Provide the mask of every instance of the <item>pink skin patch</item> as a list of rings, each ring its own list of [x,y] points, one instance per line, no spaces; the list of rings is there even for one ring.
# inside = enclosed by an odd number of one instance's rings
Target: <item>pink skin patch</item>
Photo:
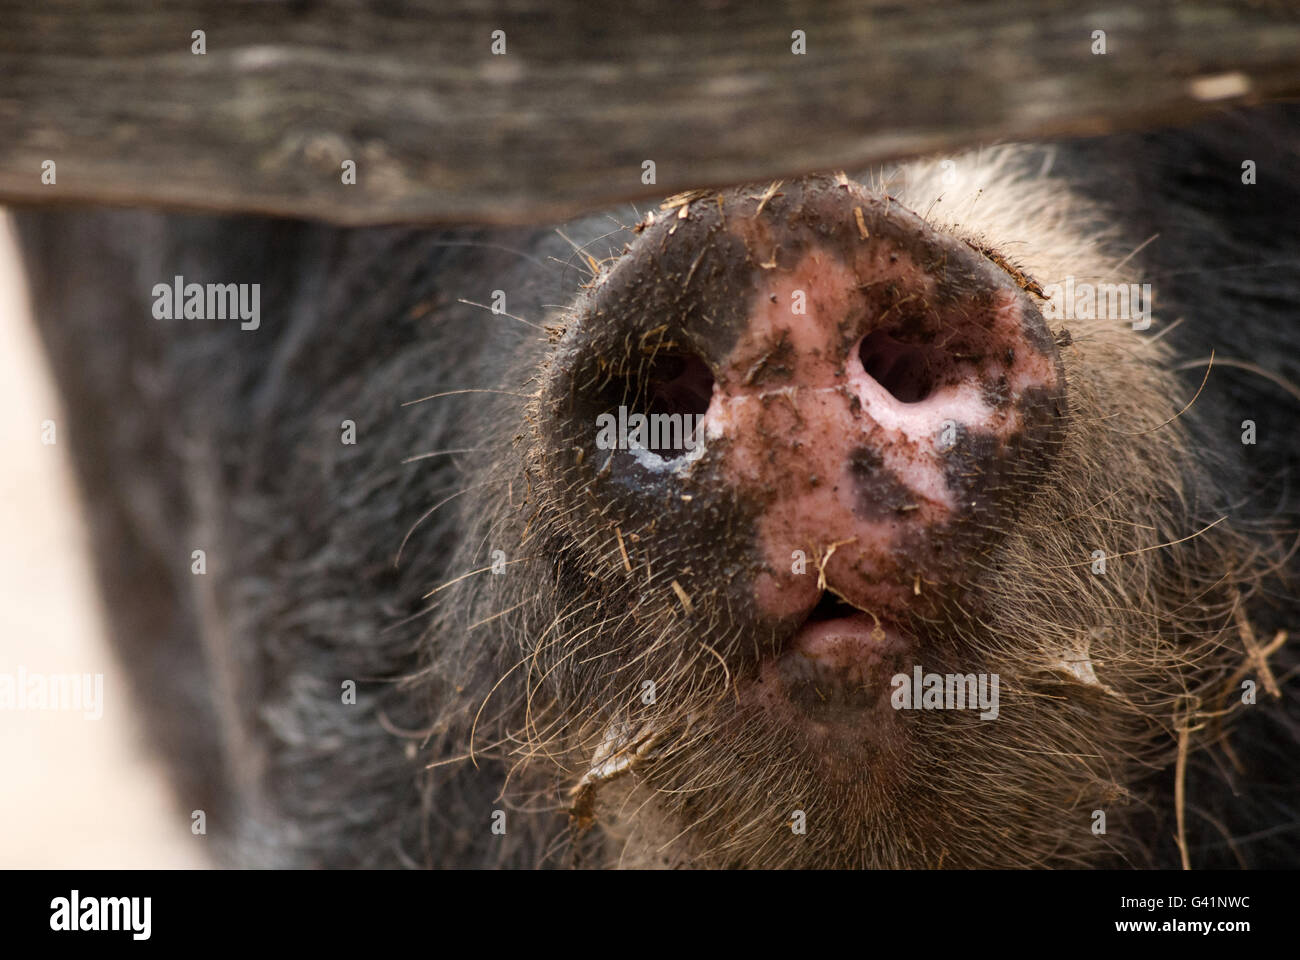
[[[1027,391],[1057,389],[1056,362],[1029,343],[1023,330],[1022,301],[1013,291],[991,290],[979,309],[940,303],[937,278],[883,240],[863,243],[852,266],[827,249],[811,248],[788,270],[772,269],[751,305],[749,326],[721,365],[704,422],[708,444],[722,450],[723,478],[760,508],[757,523],[765,570],[756,580],[755,599],[762,611],[776,617],[798,616],[817,602],[822,584],[849,603],[886,620],[915,597],[918,585],[943,573],[922,545],[944,544],[954,521],[976,506],[953,480],[953,450],[977,436],[984,451],[1001,451],[1023,427],[1020,402]],[[892,306],[862,293],[873,288],[891,290]],[[794,572],[798,550],[806,560],[805,573]],[[792,312],[802,296],[806,312]]]

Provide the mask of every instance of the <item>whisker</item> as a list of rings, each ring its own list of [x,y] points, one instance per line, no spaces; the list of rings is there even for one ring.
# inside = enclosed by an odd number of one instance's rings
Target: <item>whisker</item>
[[[531,602],[532,598],[527,598],[512,606],[480,620],[468,626],[465,630],[468,632],[495,620],[527,605]]]
[[[458,449],[448,449],[429,452],[405,458],[400,461],[403,465],[439,456],[483,452],[485,448],[460,448]]]
[[[1296,399],[1300,402],[1300,388],[1292,381],[1251,362],[1231,359],[1220,359],[1216,361],[1221,365],[1244,370],[1255,374],[1273,383]],[[1188,361],[1175,367],[1176,371],[1195,368],[1204,363],[1212,362],[1214,358],[1213,354],[1208,358],[1202,358]]]
[[[1117,263],[1115,265],[1113,269],[1117,271],[1126,265],[1130,260],[1144,249],[1160,236],[1160,233],[1155,233],[1139,244],[1126,256]]]
[[[486,310],[495,315],[505,316],[518,321],[540,332],[545,332],[545,328],[541,325],[505,311],[497,310],[487,305],[472,301],[462,298],[458,298],[457,302]]]
[[[487,481],[467,487],[444,498],[419,517],[409,529],[400,544],[394,562],[394,568],[400,565],[401,556],[410,538],[418,527],[444,505],[457,498],[474,490],[493,485],[499,485],[502,481]]]
[[[1167,325],[1156,334],[1146,339],[1148,343],[1152,343],[1159,340],[1180,326],[1185,321],[1185,317],[1181,316],[1174,321]]]
[[[1184,543],[1202,535],[1228,518],[1223,516],[1188,536],[1180,539],[1117,554],[1107,556],[1106,560],[1113,560],[1136,555],[1154,550],[1162,549]],[[1091,559],[1075,563],[1054,565],[1047,565],[1043,569],[1066,569],[1090,566],[1095,561]]]
[[[1123,436],[1143,436],[1161,429],[1179,418],[1196,402],[1208,381],[1214,360],[1214,355],[1213,351],[1208,359],[1204,377],[1195,394],[1181,410],[1165,421],[1150,429],[1133,433],[1122,431],[1115,431]]]
[[[480,388],[468,388],[459,390],[447,391],[429,395],[413,400],[403,402],[400,406],[404,407],[420,403],[429,400],[458,395],[480,393],[511,396],[523,399],[534,399],[534,394],[523,394],[510,391]]]
[[[421,599],[427,599],[435,594],[456,584],[469,577],[492,570],[492,565],[470,571],[440,585],[422,596]],[[534,557],[525,557],[505,562],[501,566],[506,566],[537,559]]]

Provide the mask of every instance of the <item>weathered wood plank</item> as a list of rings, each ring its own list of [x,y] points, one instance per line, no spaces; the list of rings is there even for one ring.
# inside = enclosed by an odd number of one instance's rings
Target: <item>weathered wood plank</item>
[[[1300,94],[1300,20],[1286,3],[1183,0],[1088,4],[1073,0],[888,0],[605,4],[559,0],[415,0],[408,2],[217,0],[149,5],[108,0],[3,0],[0,20],[0,200],[31,203],[103,202],[311,216],[345,223],[467,221],[504,222],[559,218],[608,202],[665,195],[680,189],[847,167],[1001,138],[1086,133],[1190,118],[1218,104]],[[341,183],[342,161],[356,161],[356,185]],[[193,30],[205,30],[206,54],[191,53]],[[506,54],[492,54],[493,30],[505,30]],[[642,184],[642,163],[655,161],[657,183]],[[56,183],[42,184],[42,162],[55,161]],[[790,51],[796,29],[806,33],[807,53]],[[1097,30],[1105,31],[1106,54],[1092,53]]]

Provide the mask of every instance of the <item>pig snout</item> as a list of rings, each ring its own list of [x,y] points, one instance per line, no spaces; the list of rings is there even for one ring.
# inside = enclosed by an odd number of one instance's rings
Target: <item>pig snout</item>
[[[1054,339],[1020,279],[973,246],[933,227],[889,198],[840,176],[676,198],[649,219],[623,256],[592,285],[559,346],[540,406],[551,474],[573,510],[589,512],[595,530],[613,532],[623,570],[690,615],[723,603],[730,620],[825,669],[850,672],[856,689],[905,663],[907,617],[966,602],[978,557],[1005,533],[1021,506],[1048,480],[1066,412],[1065,379]]]

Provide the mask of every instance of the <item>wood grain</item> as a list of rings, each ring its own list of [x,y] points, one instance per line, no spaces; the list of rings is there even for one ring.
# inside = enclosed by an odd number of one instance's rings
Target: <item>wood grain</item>
[[[409,2],[230,0],[151,4],[106,0],[3,1],[0,16],[0,199],[12,203],[109,203],[306,216],[344,223],[555,220],[611,202],[658,197],[684,189],[845,168],[999,139],[1080,134],[1187,120],[1222,104],[1300,95],[1300,24],[1291,4],[1162,0],[1123,4],[1052,0],[816,0],[600,4],[567,0],[413,0]],[[357,184],[341,183],[341,163],[356,161]],[[205,30],[206,54],[191,53],[192,30]],[[505,30],[506,55],[491,53],[493,30]],[[56,161],[56,184],[40,182],[45,160]],[[795,29],[806,34],[807,53],[790,52]],[[657,183],[641,183],[645,160],[655,161]],[[1095,30],[1105,31],[1107,53],[1092,53]]]

